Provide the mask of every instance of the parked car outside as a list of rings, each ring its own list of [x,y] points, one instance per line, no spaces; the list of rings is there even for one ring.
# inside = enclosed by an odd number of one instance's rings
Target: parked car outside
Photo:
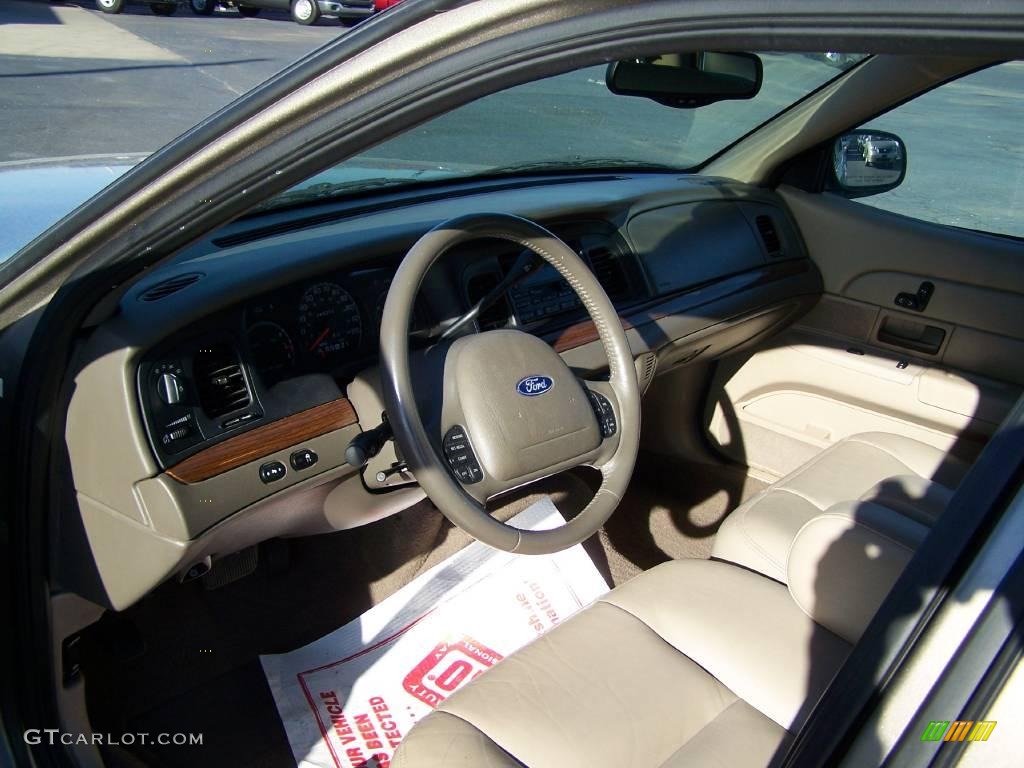
[[[212,15],[218,6],[236,8],[243,17],[255,17],[264,9],[289,11],[293,20],[302,25],[313,25],[320,17],[337,18],[343,22],[354,23],[369,17],[378,10],[375,6],[375,0],[247,0],[243,3],[232,0],[218,3],[214,0],[188,0],[193,13],[204,16]],[[109,2],[115,0],[103,0]]]
[[[893,140],[875,138],[864,142],[864,163],[870,167],[890,167],[900,159],[900,152],[898,143]]]
[[[96,0],[96,6],[101,12],[109,14],[118,14],[122,12],[127,4],[147,4],[154,15],[165,16],[172,16],[177,10],[181,0]]]

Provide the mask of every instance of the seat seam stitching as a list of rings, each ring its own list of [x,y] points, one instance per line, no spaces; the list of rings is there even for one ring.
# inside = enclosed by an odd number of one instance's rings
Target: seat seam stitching
[[[498,741],[483,729],[462,715],[443,709],[438,709],[437,712],[451,716],[463,722],[492,743],[503,752],[518,765],[526,768],[526,764],[498,742]]]
[[[704,665],[678,648],[652,627],[649,623],[632,611],[618,604],[609,602],[605,598],[601,598],[597,601],[617,609],[640,623],[672,650],[699,668],[736,698],[735,700],[718,712],[712,720],[718,717],[727,709],[737,702],[743,701],[752,709],[788,732],[790,730],[779,723],[773,718],[737,694],[731,687],[726,684],[714,673]],[[684,746],[689,740],[679,746]],[[701,728],[706,727],[707,723]]]
[[[673,651],[698,667],[735,697],[737,701],[741,700],[737,694],[719,678],[703,665],[682,651],[673,644],[641,617],[634,612],[618,604],[609,602],[604,598],[600,598],[598,602],[616,609],[640,623],[656,637]]]
[[[738,527],[741,533],[753,548],[757,551],[766,559],[785,573],[785,564],[761,546],[748,530],[746,526],[746,517],[748,512],[756,505],[752,506],[742,510],[742,516],[738,521]],[[820,512],[825,510],[811,499],[792,489],[782,487],[778,487],[765,494],[765,499],[772,492],[788,492],[807,502]]]
[[[787,488],[783,487],[778,489],[778,491],[792,494],[812,505],[821,512],[824,512],[830,505],[823,506],[806,494],[791,488]]]
[[[841,440],[829,446],[811,459],[778,481],[777,485],[779,489],[802,476],[803,474],[823,460],[830,453],[834,452],[842,443],[850,440],[852,438],[846,438],[846,440]]]
[[[676,755],[715,722],[727,712],[735,706],[741,703],[746,704],[759,713],[762,717],[766,716],[743,699],[737,696],[734,701],[719,712],[713,718],[703,725],[696,732],[680,745],[669,757],[670,760]],[[773,720],[767,718],[772,724],[779,725]],[[788,729],[783,728],[783,730],[789,733]],[[665,766],[664,762],[660,765]],[[725,686],[728,690],[732,691]],[[782,726],[777,726],[781,728]]]
[[[825,513],[815,519],[835,519],[853,523],[855,525],[860,526],[873,533],[879,537],[908,552],[913,553],[916,549],[903,543],[882,531],[879,530],[874,526],[864,521],[853,518],[846,515],[834,513]]]

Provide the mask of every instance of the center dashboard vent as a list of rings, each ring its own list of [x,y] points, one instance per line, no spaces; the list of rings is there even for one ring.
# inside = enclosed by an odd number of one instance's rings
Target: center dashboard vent
[[[193,371],[200,403],[207,416],[212,419],[250,405],[251,397],[236,351],[228,344],[220,344],[198,350],[193,361]]]
[[[770,258],[777,258],[784,255],[781,241],[776,230],[775,223],[771,216],[767,215],[760,215],[755,218],[755,224],[762,241]]]
[[[139,295],[139,300],[149,302],[157,301],[181,290],[193,284],[204,277],[204,273],[196,272],[192,272],[167,279],[148,288]]]
[[[605,246],[598,246],[589,250],[587,254],[592,270],[597,279],[611,299],[622,298],[628,291],[628,284],[626,275],[620,260],[614,252]]]

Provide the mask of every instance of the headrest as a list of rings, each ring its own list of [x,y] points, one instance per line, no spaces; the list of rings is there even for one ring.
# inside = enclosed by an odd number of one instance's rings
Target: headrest
[[[791,595],[804,612],[816,622],[851,643],[856,643],[918,546],[927,534],[928,528],[892,510],[864,500],[836,504],[806,523],[799,531],[790,548],[787,566],[788,587]]]

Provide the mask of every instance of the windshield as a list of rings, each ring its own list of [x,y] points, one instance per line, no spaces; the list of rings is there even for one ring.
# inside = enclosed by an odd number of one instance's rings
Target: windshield
[[[739,101],[723,101],[693,110],[665,106],[646,98],[613,94],[605,85],[606,66],[592,67],[514,87],[472,102],[344,162],[271,199],[262,209],[336,196],[375,187],[412,184],[442,179],[547,171],[626,168],[685,171],[698,167],[712,156],[835,77],[864,57],[847,54],[794,54],[762,53],[763,85],[755,98]]]

